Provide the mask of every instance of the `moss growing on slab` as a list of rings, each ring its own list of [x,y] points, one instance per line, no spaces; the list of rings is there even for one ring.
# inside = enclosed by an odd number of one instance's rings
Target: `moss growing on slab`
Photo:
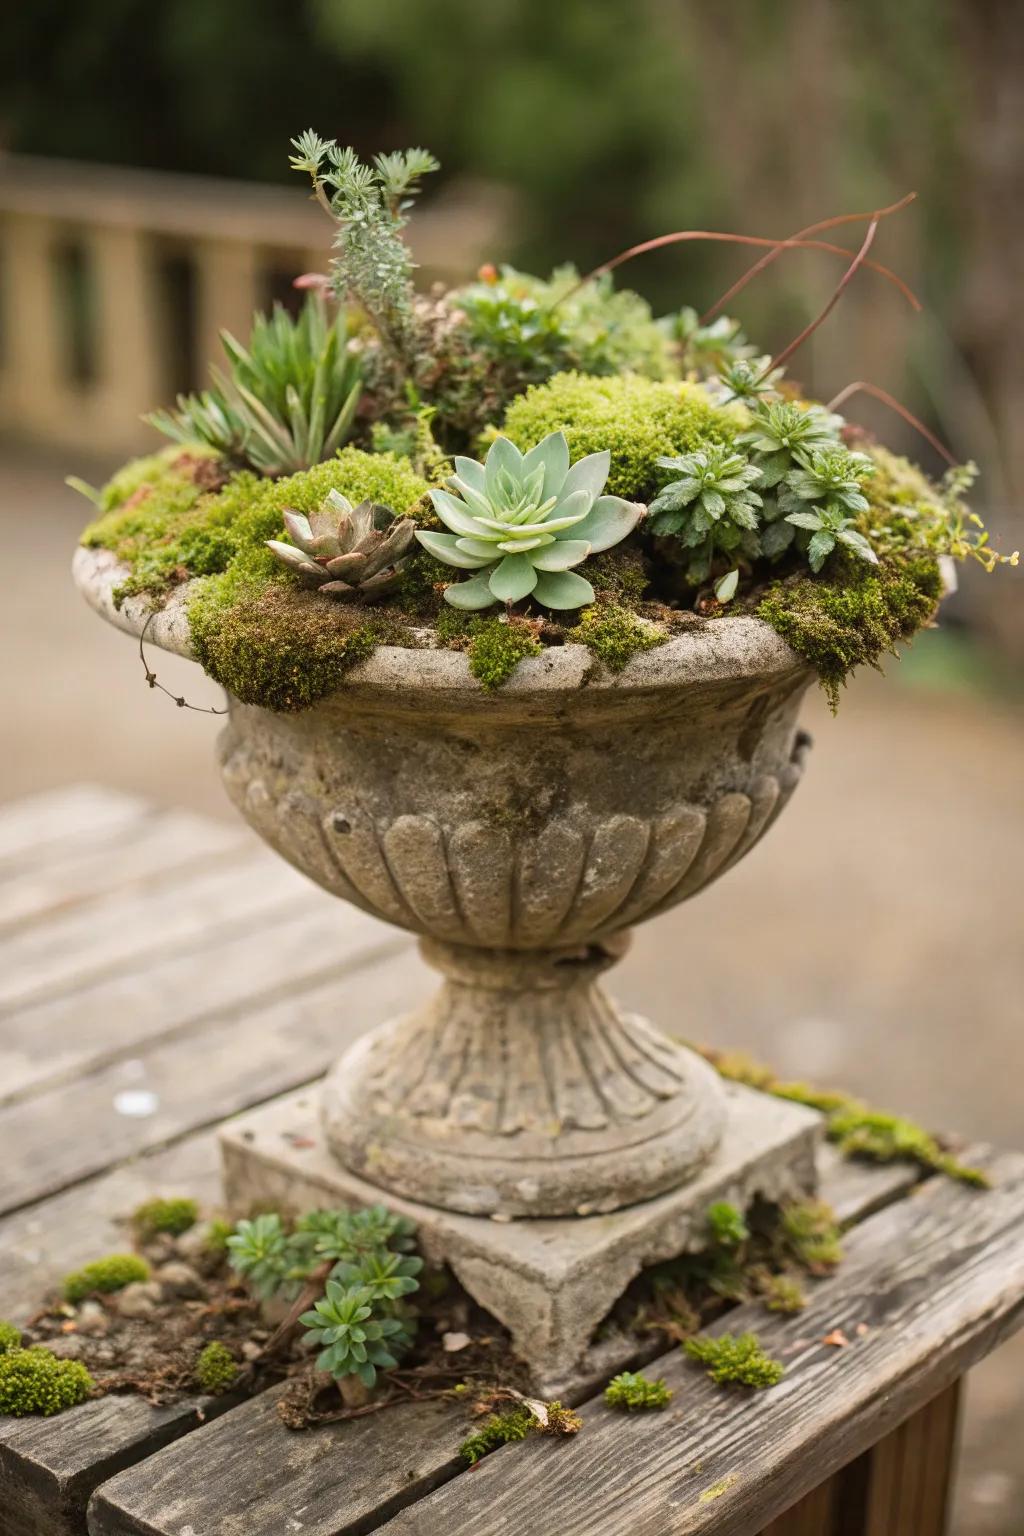
[[[598,378],[568,371],[530,389],[512,401],[507,409],[502,430],[520,450],[528,449],[556,430],[564,431],[572,460],[607,448],[611,453],[611,465],[606,492],[645,501],[658,482],[657,457],[691,451],[707,441],[729,441],[741,427],[745,413],[734,408],[716,408],[704,390],[695,385],[657,382],[632,374]]]
[[[652,1379],[638,1372],[622,1372],[615,1376],[605,1388],[604,1399],[609,1406],[630,1411],[664,1409],[672,1399],[673,1393],[662,1378]]]
[[[58,1359],[51,1351],[41,1347],[28,1349],[13,1349],[0,1356],[0,1415],[23,1417],[31,1415],[50,1416],[83,1402],[93,1390],[95,1381],[79,1361]]]
[[[91,1262],[66,1276],[63,1285],[64,1299],[73,1304],[83,1300],[94,1292],[113,1293],[134,1282],[147,1281],[150,1275],[150,1269],[146,1261],[136,1254],[113,1254]]]
[[[826,1117],[826,1136],[838,1145],[842,1155],[879,1162],[906,1161],[975,1187],[989,1187],[990,1181],[983,1169],[966,1165],[946,1151],[935,1136],[908,1118],[873,1109],[843,1091],[821,1089],[805,1083],[780,1080],[773,1070],[742,1053],[728,1053],[702,1048],[702,1053],[723,1077],[820,1111]]]
[[[229,1349],[220,1341],[212,1341],[206,1345],[200,1353],[196,1362],[194,1373],[199,1386],[206,1392],[212,1394],[219,1394],[229,1389],[235,1381],[239,1372],[239,1367]]]
[[[638,616],[623,606],[612,603],[594,604],[584,610],[577,625],[566,632],[566,641],[585,644],[610,671],[621,672],[634,655],[660,646],[668,640],[669,635],[653,623]]]
[[[470,670],[486,692],[493,693],[512,675],[521,660],[541,654],[541,647],[537,639],[536,626],[519,617],[470,617],[455,610],[444,610],[438,617],[436,628],[440,640],[452,649],[467,650]]]
[[[140,1237],[147,1238],[160,1233],[180,1235],[189,1230],[198,1220],[198,1206],[195,1200],[185,1197],[171,1198],[155,1198],[140,1205],[132,1214],[132,1223]]]
[[[755,1335],[749,1332],[734,1336],[726,1332],[716,1337],[702,1336],[685,1341],[682,1347],[690,1358],[706,1366],[709,1378],[718,1385],[737,1385],[758,1389],[768,1388],[777,1384],[785,1373],[784,1366],[766,1353]]]
[[[790,1276],[785,1274],[767,1275],[761,1287],[761,1291],[764,1307],[770,1311],[790,1315],[798,1313],[807,1306],[807,1296],[800,1284]]]
[[[826,1202],[817,1200],[788,1203],[782,1210],[780,1226],[782,1240],[797,1263],[813,1274],[828,1273],[843,1260],[839,1226],[834,1211]]]
[[[793,576],[770,587],[754,611],[816,669],[833,712],[838,706],[839,690],[855,667],[865,664],[877,666],[883,652],[894,652],[898,641],[911,638],[931,617],[942,595],[942,582],[937,559],[923,553],[915,556],[891,557],[872,567],[847,555],[834,556],[829,564],[827,581],[806,576]]]

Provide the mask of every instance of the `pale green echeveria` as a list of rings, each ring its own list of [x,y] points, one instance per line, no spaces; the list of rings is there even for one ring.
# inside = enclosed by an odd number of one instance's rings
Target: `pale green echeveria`
[[[496,437],[483,464],[463,456],[455,456],[455,475],[447,482],[450,488],[430,491],[435,511],[450,533],[417,530],[417,540],[441,562],[475,573],[469,579],[447,586],[444,599],[455,608],[478,611],[496,602],[510,603],[529,597],[554,610],[576,609],[594,600],[592,584],[572,569],[592,554],[612,547],[632,532],[643,511],[642,506],[602,493],[611,464],[608,450],[589,454],[572,465],[565,435],[558,430],[524,454],[505,437]]]

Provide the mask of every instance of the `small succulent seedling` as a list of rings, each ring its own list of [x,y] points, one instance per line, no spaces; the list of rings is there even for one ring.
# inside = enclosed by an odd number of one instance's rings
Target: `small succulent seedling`
[[[380,598],[394,589],[401,575],[402,559],[412,543],[415,527],[411,518],[397,518],[391,509],[365,501],[355,506],[337,490],[331,490],[322,508],[308,516],[290,510],[284,512],[284,522],[293,544],[270,539],[266,544],[278,560],[322,594],[341,601]]]
[[[714,1243],[719,1246],[731,1249],[737,1247],[750,1237],[750,1231],[743,1214],[737,1207],[726,1201],[718,1201],[708,1207],[706,1214],[707,1224]]]
[[[268,1300],[286,1280],[291,1266],[286,1233],[280,1216],[276,1213],[262,1213],[250,1220],[240,1220],[234,1232],[226,1240],[230,1266],[245,1279],[259,1298]]]
[[[602,493],[609,472],[610,452],[589,454],[572,465],[565,435],[556,430],[523,455],[506,437],[496,437],[483,464],[457,454],[450,488],[430,491],[436,513],[451,532],[416,531],[419,542],[441,562],[475,573],[468,580],[445,587],[445,601],[458,608],[476,611],[497,602],[513,603],[527,597],[555,610],[576,609],[594,600],[594,587],[572,569],[591,555],[615,545],[637,526],[643,507]]]
[[[338,1281],[328,1280],[324,1297],[298,1319],[308,1331],[309,1341],[322,1347],[316,1361],[317,1368],[328,1372],[337,1380],[353,1374],[368,1388],[374,1386],[378,1370],[397,1366],[397,1358],[389,1352],[385,1341],[402,1331],[402,1323],[395,1318],[373,1316],[373,1294],[369,1288],[359,1287],[348,1289]]]

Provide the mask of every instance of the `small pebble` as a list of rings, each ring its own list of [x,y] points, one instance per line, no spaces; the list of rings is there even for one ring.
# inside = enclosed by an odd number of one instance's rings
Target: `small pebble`
[[[78,1308],[77,1321],[78,1331],[83,1334],[100,1336],[106,1333],[109,1327],[109,1317],[103,1306],[95,1300],[88,1299]]]
[[[189,1265],[179,1260],[164,1264],[154,1272],[154,1280],[159,1282],[165,1298],[190,1299],[198,1299],[206,1296],[206,1289],[196,1271]]]
[[[120,1314],[125,1317],[144,1319],[154,1316],[158,1305],[163,1299],[163,1288],[155,1280],[131,1282],[117,1293],[117,1307]]]

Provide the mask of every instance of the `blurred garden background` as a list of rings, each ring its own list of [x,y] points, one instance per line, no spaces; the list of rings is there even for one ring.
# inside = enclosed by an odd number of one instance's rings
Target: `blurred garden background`
[[[829,215],[875,208],[914,190],[918,201],[882,227],[875,254],[907,279],[925,303],[922,315],[865,272],[790,370],[823,400],[858,378],[891,391],[982,473],[975,499],[1003,550],[1024,545],[1024,347],[1019,314],[1024,266],[1024,22],[1014,0],[734,0],[727,8],[685,0],[431,0],[159,0],[35,0],[0,20],[0,508],[8,587],[0,618],[6,712],[0,800],[86,777],[227,817],[211,750],[217,724],[147,691],[132,644],[96,622],[72,592],[66,569],[87,506],[62,484],[67,472],[97,482],[126,455],[157,443],[140,414],[201,383],[221,324],[242,333],[253,305],[291,301],[293,275],[326,262],[329,227],[287,167],[288,139],[308,125],[368,153],[424,143],[444,164],[412,229],[423,282],[465,279],[481,262],[507,260],[541,273],[566,260],[585,270],[641,239],[689,227],[782,237]],[[622,995],[672,1029],[750,1051],[790,1073],[839,1083],[942,1129],[1024,1145],[1024,947],[1021,930],[1024,571],[968,572],[936,628],[882,679],[858,679],[833,722],[818,699],[807,712],[817,742],[804,787],[773,836],[708,896],[645,927],[617,977]],[[1023,1352],[1018,1342],[990,1360],[971,1381],[957,1536],[1022,1536]],[[765,351],[779,349],[823,305],[841,269],[827,257],[791,251],[743,294],[737,314]],[[730,246],[684,245],[641,258],[618,274],[662,310],[711,304],[747,264]],[[898,418],[862,395],[847,413],[934,469],[939,460]],[[198,702],[217,703],[212,684],[162,656],[160,670]]]

